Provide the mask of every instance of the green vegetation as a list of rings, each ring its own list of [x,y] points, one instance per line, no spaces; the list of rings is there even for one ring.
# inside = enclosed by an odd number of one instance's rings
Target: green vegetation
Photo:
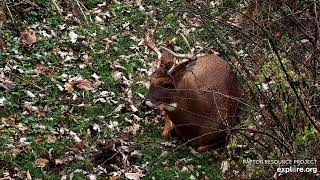
[[[5,78],[9,78],[13,85],[7,92],[0,90],[0,96],[5,98],[4,106],[0,108],[1,123],[0,130],[0,177],[5,177],[9,171],[12,176],[30,176],[35,179],[58,179],[64,176],[73,176],[73,179],[85,179],[91,174],[98,174],[97,167],[109,157],[114,164],[128,172],[132,171],[131,166],[141,167],[146,179],[180,179],[197,178],[221,179],[218,162],[208,159],[208,154],[193,154],[187,145],[168,155],[164,152],[174,151],[173,147],[162,145],[163,141],[161,137],[161,124],[153,122],[154,113],[140,111],[134,112],[127,106],[131,104],[137,108],[141,103],[147,91],[146,84],[148,78],[147,74],[155,57],[153,53],[145,52],[138,44],[145,35],[145,30],[153,26],[150,22],[154,17],[151,11],[158,11],[162,8],[167,8],[167,5],[157,1],[143,2],[143,6],[131,5],[127,3],[113,3],[102,6],[97,6],[105,1],[89,0],[83,4],[89,9],[83,9],[88,19],[93,21],[86,24],[78,6],[72,1],[61,7],[64,12],[64,17],[59,16],[55,7],[50,1],[34,1],[37,7],[26,12],[22,16],[14,18],[18,31],[24,31],[31,27],[36,32],[36,42],[29,48],[23,46],[20,37],[16,34],[12,23],[5,24],[8,28],[1,29],[1,37],[5,43],[6,48],[1,50],[1,68],[10,67],[9,71],[4,71]],[[103,141],[123,139],[125,135],[127,141],[135,143],[130,146],[129,151],[138,151],[143,155],[137,159],[130,159],[130,167],[125,167],[122,162],[114,162],[112,158],[112,148],[106,150]],[[158,40],[173,38],[182,19],[181,14],[175,15],[164,12],[161,25],[156,32]],[[203,30],[189,36],[191,43],[204,40],[208,37]],[[107,163],[101,166],[107,170],[99,172],[98,178],[111,177],[110,172],[116,171]],[[88,81],[90,90],[78,86],[76,76]],[[31,5],[23,2],[21,6],[13,6],[11,10],[15,13],[22,13],[22,6]],[[188,50],[179,36],[176,42],[182,45],[182,51]],[[131,128],[139,123],[139,128],[134,136]],[[133,117],[135,116],[142,119],[137,122]],[[145,124],[142,118],[153,124]],[[132,96],[127,94],[129,88],[132,92]],[[124,129],[129,129],[128,134],[123,133]],[[66,13],[74,14],[69,18]],[[177,139],[171,139],[178,144]],[[92,129],[99,126],[99,130]],[[120,157],[114,156],[118,161]],[[103,152],[100,158],[99,152]],[[119,73],[117,78],[115,73]],[[125,177],[125,173],[120,176]]]

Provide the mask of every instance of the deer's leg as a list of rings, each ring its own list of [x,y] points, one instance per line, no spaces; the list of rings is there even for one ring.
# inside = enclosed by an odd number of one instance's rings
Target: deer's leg
[[[198,146],[196,149],[197,152],[205,152],[211,149],[214,145],[210,144],[211,145]]]
[[[173,129],[173,124],[171,120],[167,114],[165,114],[165,125],[162,133],[162,137],[167,141],[169,138]]]

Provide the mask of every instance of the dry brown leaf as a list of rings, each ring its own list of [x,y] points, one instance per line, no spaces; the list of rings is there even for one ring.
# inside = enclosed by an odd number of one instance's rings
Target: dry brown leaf
[[[64,89],[70,93],[73,91],[73,84],[69,83],[70,82],[66,82],[64,85]]]
[[[68,157],[64,157],[63,159],[56,159],[54,160],[56,165],[63,164],[67,164],[72,161],[74,160],[74,156],[66,156]]]
[[[92,63],[93,58],[87,54],[86,53],[83,57],[84,64],[89,65],[93,64]]]
[[[42,168],[46,166],[49,162],[49,160],[48,159],[40,158],[36,160],[35,163],[37,167],[41,167]]]
[[[35,141],[37,142],[41,142],[45,139],[41,136],[36,136]]]
[[[14,155],[15,156],[19,154],[22,150],[18,148],[14,148],[10,149],[11,156],[12,155]]]
[[[12,123],[17,122],[18,121],[18,117],[17,114],[13,114],[9,116],[3,118],[4,121],[9,124]]]
[[[46,68],[43,64],[36,64],[36,72],[40,74],[46,74],[44,73]]]
[[[28,130],[28,126],[22,123],[20,123],[16,125],[13,126],[20,131],[22,131],[23,132]]]
[[[111,74],[114,79],[117,80],[121,79],[123,73],[116,69],[113,69]]]
[[[0,51],[5,51],[6,47],[6,45],[5,41],[1,38],[0,39]]]
[[[44,64],[37,64],[36,67],[36,73],[39,74],[47,76],[50,76],[48,77],[52,76],[52,70],[51,70],[43,65]]]
[[[112,176],[108,179],[111,180],[116,180],[120,178],[119,176]]]
[[[26,31],[20,33],[20,34],[22,45],[25,48],[31,47],[34,43],[35,44],[37,40],[36,36],[35,31],[31,29],[27,29]]]
[[[157,44],[156,39],[155,31],[150,30],[146,33],[148,34],[144,37],[146,38],[143,38],[143,41],[142,41],[144,45],[146,45],[152,50],[154,50],[156,47],[156,42]]]
[[[140,180],[142,176],[143,177],[145,175],[140,172],[135,172],[137,173],[125,173],[125,177],[128,179],[133,180]]]
[[[93,85],[90,81],[86,80],[80,80],[76,81],[76,87],[80,89],[87,90],[92,90],[93,89]]]
[[[13,82],[14,81],[9,80],[9,78],[8,78],[3,74],[5,73],[0,73],[0,90],[4,89],[5,91],[9,91],[13,89],[15,85]]]
[[[122,139],[126,141],[130,140],[131,138],[131,136],[129,132],[123,132],[121,135],[121,139]]]
[[[47,135],[47,143],[52,144],[50,143],[55,143],[57,141],[57,137],[54,135]]]

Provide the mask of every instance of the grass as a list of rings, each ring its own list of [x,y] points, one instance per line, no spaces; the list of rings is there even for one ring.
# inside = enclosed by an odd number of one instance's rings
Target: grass
[[[148,78],[139,68],[150,69],[150,63],[155,56],[144,52],[144,48],[138,47],[139,41],[134,39],[132,35],[140,39],[144,34],[145,28],[149,28],[150,20],[154,18],[148,11],[152,9],[156,11],[166,7],[161,1],[145,1],[143,5],[149,10],[142,10],[137,6],[133,7],[125,3],[112,3],[101,8],[101,15],[106,12],[110,13],[113,18],[106,20],[104,25],[94,23],[87,25],[83,22],[79,24],[58,16],[54,7],[48,2],[37,0],[38,9],[31,10],[22,16],[16,18],[18,30],[22,31],[33,24],[37,37],[37,42],[31,50],[27,50],[21,47],[21,43],[15,31],[8,29],[1,30],[1,34],[6,43],[6,52],[0,54],[0,62],[2,67],[9,66],[11,71],[5,73],[16,86],[9,92],[0,91],[0,97],[6,97],[5,105],[0,111],[1,122],[0,137],[0,178],[8,171],[16,175],[20,173],[25,177],[28,171],[33,179],[59,179],[63,175],[69,176],[73,173],[73,179],[85,179],[91,173],[96,173],[97,166],[93,161],[95,152],[94,148],[98,142],[122,138],[124,130],[135,122],[132,118],[133,113],[143,119],[139,121],[140,128],[136,135],[130,134],[130,141],[135,142],[130,148],[141,152],[142,157],[130,163],[140,168],[148,162],[144,169],[145,179],[186,179],[193,178],[200,179],[206,177],[210,179],[221,179],[221,175],[217,161],[209,160],[208,154],[192,154],[189,146],[185,146],[172,153],[174,148],[162,145],[161,132],[161,123],[151,122],[155,114],[142,112],[114,112],[119,104],[126,104],[128,100],[124,79],[116,80],[112,75],[112,69],[115,64],[123,66],[122,75],[131,81],[134,105],[138,107],[143,99],[138,94],[146,95],[147,87],[136,82],[146,82]],[[85,79],[96,82],[92,76],[96,72],[102,84],[94,88],[94,92],[75,88],[71,93],[58,87],[64,87],[65,80],[81,75]],[[178,15],[167,14],[160,18],[163,24],[157,32],[157,38],[163,38],[172,37],[182,17]],[[95,103],[97,95],[104,91],[115,93],[112,99],[118,103]],[[91,17],[95,19],[92,11],[102,0],[89,0],[84,3],[90,12]],[[38,74],[34,71],[37,64],[42,64],[50,70],[51,74]],[[50,166],[51,160],[62,159],[71,156],[71,160],[58,166]],[[202,30],[189,37],[192,42],[199,38],[207,39],[206,35]],[[81,68],[84,54],[88,54],[92,59],[91,65]],[[95,124],[101,129],[96,137],[88,134],[89,129]],[[79,38],[75,43],[69,41],[69,34],[70,29],[83,38]],[[35,161],[40,158],[50,159],[50,163],[44,167],[39,167]],[[98,178],[110,177],[110,171],[98,174]],[[75,133],[83,142],[76,143],[71,131]],[[58,53],[68,53],[74,58],[68,59]],[[105,39],[116,36],[108,46]],[[53,142],[48,142],[49,135],[57,137]],[[193,165],[193,171],[185,170],[185,166]],[[23,137],[31,144],[22,145]],[[170,152],[170,156],[159,157],[165,152]],[[68,12],[76,11],[75,7],[71,6],[75,9],[64,9]],[[51,38],[41,35],[44,30]],[[109,126],[116,121],[119,124],[114,127]],[[18,12],[20,7],[16,7],[14,12]],[[29,90],[35,97],[28,95]],[[177,139],[173,139],[172,143],[177,143]],[[78,172],[78,168],[86,172]],[[62,24],[66,29],[60,29]],[[12,152],[19,149],[18,153]],[[128,31],[132,34],[126,35]],[[179,36],[178,41],[182,41]]]

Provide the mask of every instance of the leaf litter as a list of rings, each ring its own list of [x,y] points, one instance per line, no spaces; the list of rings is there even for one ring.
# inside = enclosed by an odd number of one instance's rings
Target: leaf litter
[[[108,176],[112,179],[140,179],[146,176],[149,162],[143,158],[147,158],[142,149],[136,150],[140,145],[136,138],[150,127],[158,129],[161,117],[153,116],[153,112],[149,110],[142,110],[142,101],[145,97],[143,92],[138,92],[135,87],[146,89],[149,85],[146,78],[154,69],[156,61],[152,61],[154,54],[143,45],[139,44],[142,39],[134,27],[133,22],[128,21],[120,14],[132,13],[132,8],[137,8],[141,12],[148,16],[154,15],[156,8],[146,4],[142,1],[128,1],[124,2],[112,2],[124,8],[123,9],[111,8],[106,3],[98,4],[88,11],[93,14],[93,19],[96,23],[92,30],[88,27],[83,27],[79,20],[79,16],[74,14],[66,8],[64,14],[62,23],[54,27],[47,24],[49,18],[27,28],[17,37],[13,37],[11,40],[0,38],[0,51],[6,52],[6,58],[12,58],[0,72],[0,89],[10,93],[17,93],[21,100],[18,105],[21,110],[17,112],[11,111],[0,119],[6,123],[0,124],[0,131],[9,128],[14,128],[16,132],[8,135],[17,139],[6,144],[15,156],[34,151],[34,143],[45,143],[50,148],[34,159],[33,166],[47,172],[55,172],[63,179],[71,179],[78,174],[82,174],[88,179],[97,179]],[[32,171],[19,168],[3,169],[4,177],[24,177],[28,179],[36,179],[36,174]],[[92,168],[78,168],[67,171],[63,170],[77,162],[83,162],[88,159],[92,164]],[[12,98],[4,94],[0,95],[0,108],[12,106]],[[164,149],[159,150],[164,153],[168,149],[176,148],[175,141],[157,144]],[[106,113],[98,113],[99,110],[85,111],[91,107],[102,107],[111,110]],[[23,74],[23,78],[17,79],[9,73]],[[41,89],[33,88],[36,83],[46,82],[41,85]],[[68,143],[62,147],[57,144],[67,141]],[[190,35],[194,31],[184,27]],[[102,63],[98,61],[100,56],[104,57]],[[126,37],[131,42],[122,42]],[[13,43],[20,44],[22,49],[18,47]],[[119,17],[121,22],[116,26]],[[59,115],[52,116],[55,112]],[[134,64],[140,64],[136,68]],[[146,114],[153,117],[145,117]],[[62,153],[56,153],[61,149]],[[81,115],[82,111],[87,112]],[[118,54],[113,57],[113,53]]]

